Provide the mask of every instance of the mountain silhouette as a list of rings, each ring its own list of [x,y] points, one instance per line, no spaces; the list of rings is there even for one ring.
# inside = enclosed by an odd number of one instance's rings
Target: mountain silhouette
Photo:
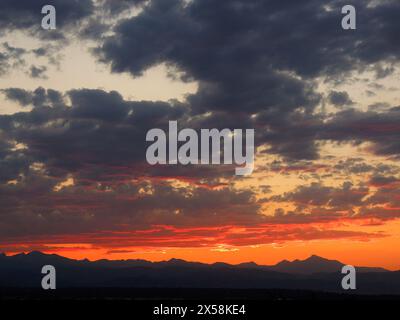
[[[270,269],[281,272],[299,274],[327,273],[331,273],[340,271],[345,264],[336,260],[331,260],[327,259],[314,255],[304,260],[297,260],[291,261],[284,260],[273,266]],[[388,270],[381,268],[361,267],[357,267],[357,272],[384,272]]]
[[[223,263],[206,264],[175,259],[159,262],[151,262],[143,260],[108,260],[104,259],[95,261],[70,259],[54,254],[46,254],[39,252],[33,252],[7,256],[0,253],[0,288],[39,288],[42,279],[41,268],[45,265],[53,265],[57,272],[57,288],[208,288],[257,289],[273,289],[312,290],[330,292],[343,292],[341,285],[343,263],[335,260],[330,260],[313,255],[304,260],[283,261],[271,266],[264,266],[251,262],[234,265]],[[393,272],[380,268],[356,267],[357,273],[357,293],[366,294],[400,294],[400,271]]]
[[[325,259],[315,255],[313,255],[308,258],[304,260],[295,260],[291,262],[286,260],[281,261],[276,265],[272,268],[281,272],[305,274],[327,272],[336,272],[342,269],[343,263],[335,260],[331,260]]]

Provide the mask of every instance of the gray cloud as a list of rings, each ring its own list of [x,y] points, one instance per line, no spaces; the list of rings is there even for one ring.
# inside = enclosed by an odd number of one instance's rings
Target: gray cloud
[[[16,47],[10,46],[8,42],[4,42],[1,46],[0,53],[0,75],[3,75],[7,73],[13,68],[21,66],[25,63],[24,57],[26,53],[26,50],[22,48],[18,48]]]
[[[351,105],[354,103],[351,99],[347,92],[345,92],[331,91],[328,97],[330,103],[336,106],[341,107]]]
[[[399,133],[400,107],[393,107],[384,112],[369,111],[365,112],[352,109],[342,111],[334,115],[320,130],[320,138],[338,141],[346,141],[358,144],[366,141],[374,143],[370,150],[377,155],[394,156],[398,157],[400,153]]]
[[[353,188],[353,186],[350,182],[346,182],[339,188],[325,186],[319,183],[312,183],[311,185],[298,187],[294,191],[286,193],[282,196],[273,197],[273,200],[284,201],[292,201],[300,207],[307,206],[326,206],[335,207],[338,209],[349,209],[362,204],[362,200],[367,194],[369,190],[365,187]]]
[[[262,133],[258,140],[258,144],[267,143],[271,145],[269,152],[277,153],[292,159],[314,159],[318,157],[318,149],[315,141],[323,125],[323,117],[314,112],[321,101],[321,95],[316,91],[315,80],[319,76],[328,79],[343,78],[349,71],[366,69],[375,64],[378,71],[382,68],[382,61],[399,61],[400,48],[394,38],[399,26],[396,16],[400,11],[400,4],[395,1],[387,1],[371,7],[367,1],[356,1],[358,20],[358,32],[344,32],[340,26],[342,1],[323,2],[314,0],[277,2],[252,0],[248,1],[193,1],[188,4],[178,0],[159,1],[153,0],[138,16],[120,21],[114,28],[115,34],[105,39],[95,52],[99,60],[109,64],[113,72],[129,72],[134,76],[139,76],[150,67],[164,62],[171,67],[171,72],[177,69],[182,80],[196,80],[199,84],[198,92],[188,97],[192,115],[211,111],[215,113],[208,120],[227,114],[228,121],[245,124],[256,121],[255,125]],[[349,105],[353,101],[343,92],[331,93],[330,100],[337,105]],[[258,116],[254,121],[249,117],[254,114]]]
[[[45,33],[49,33],[41,29],[41,23],[43,16],[41,12],[42,7],[46,4],[39,0],[21,0],[17,1],[9,0],[2,0],[0,3],[0,30],[13,30],[17,29],[26,30],[34,30],[40,36],[46,37]],[[81,19],[88,16],[93,13],[94,6],[91,0],[53,0],[50,4],[56,7],[58,13],[57,18],[57,23],[60,28],[71,26],[77,23]],[[40,31],[42,31],[43,35],[40,35]]]
[[[353,217],[355,205],[362,207],[362,217],[395,218],[399,212],[381,207],[374,211],[368,205],[378,206],[385,202],[398,207],[396,183],[382,174],[394,171],[391,167],[375,166],[354,159],[338,163],[334,169],[347,174],[374,174],[371,184],[384,186],[365,202],[364,195],[370,190],[365,186],[356,186],[346,183],[340,187],[331,187],[318,183],[302,186],[283,195],[267,198],[262,201],[290,201],[297,205],[296,210],[285,212],[279,208],[271,218],[259,215],[260,204],[249,190],[239,191],[221,183],[220,178],[232,175],[225,167],[150,167],[145,160],[145,134],[149,129],[157,127],[165,129],[169,120],[178,120],[181,127],[204,128],[256,128],[256,145],[269,144],[268,154],[277,154],[289,160],[319,158],[318,141],[350,142],[357,144],[367,141],[373,144],[371,151],[379,155],[396,156],[400,154],[399,134],[400,108],[372,106],[366,113],[349,108],[330,115],[317,111],[323,97],[318,91],[316,82],[320,77],[328,81],[342,79],[351,71],[373,68],[378,79],[395,72],[391,65],[399,60],[400,46],[398,40],[400,2],[386,1],[371,7],[368,1],[354,0],[359,23],[357,32],[344,32],[340,27],[342,1],[293,0],[281,1],[240,0],[228,1],[197,0],[187,3],[177,0],[151,0],[136,17],[117,19],[113,34],[104,38],[105,25],[99,21],[91,1],[54,1],[59,13],[60,33],[44,33],[39,29],[41,16],[37,1],[4,1],[0,5],[0,30],[24,29],[41,38],[62,39],[64,30],[70,29],[79,36],[98,40],[94,53],[99,60],[110,65],[113,72],[128,72],[133,76],[140,76],[151,67],[165,62],[172,75],[184,81],[193,80],[199,84],[199,91],[188,96],[185,102],[139,101],[125,99],[116,91],[77,89],[64,93],[50,89],[38,88],[32,91],[19,88],[2,89],[4,97],[26,107],[32,107],[32,111],[0,116],[0,233],[6,237],[92,232],[102,229],[124,231],[124,226],[140,230],[157,223],[184,227],[201,225],[218,226],[231,222],[238,225],[268,223],[306,223],[332,221]],[[5,45],[0,53],[0,72],[7,72],[12,66],[23,62],[26,50]],[[104,10],[116,15],[144,1],[104,1]],[[352,102],[347,92],[331,92],[329,101],[338,106],[349,106]],[[175,178],[190,182],[193,188],[178,188],[164,181]],[[53,188],[70,176],[74,177],[75,185],[55,192]],[[50,56],[56,51],[43,47],[31,51],[38,57]],[[42,76],[44,71],[35,67],[32,76]],[[86,28],[75,26],[86,18]]]
[[[38,66],[32,65],[30,68],[29,72],[29,76],[32,78],[44,79],[48,79],[47,78],[46,74],[47,68],[46,66]]]

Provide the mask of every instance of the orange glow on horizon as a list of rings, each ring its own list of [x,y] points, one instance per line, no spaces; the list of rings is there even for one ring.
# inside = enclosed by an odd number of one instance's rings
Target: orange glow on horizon
[[[390,270],[400,270],[400,256],[394,254],[393,249],[400,247],[400,236],[397,231],[400,225],[400,221],[395,221],[386,225],[384,229],[391,236],[367,240],[341,239],[313,240],[308,241],[296,240],[260,245],[234,246],[221,243],[212,246],[196,247],[125,247],[111,248],[79,243],[60,243],[56,245],[49,244],[37,249],[48,254],[56,254],[73,259],[87,259],[92,260],[107,259],[111,260],[136,259],[141,259],[155,262],[169,260],[173,258],[182,259],[187,261],[209,263],[222,262],[237,264],[251,261],[261,265],[271,265],[283,260],[305,259],[311,255],[316,255],[333,260],[338,260],[344,263],[357,266],[376,267],[383,267]],[[382,226],[368,226],[371,230],[382,230]],[[8,255],[19,253],[21,251],[7,251]],[[31,248],[22,251],[28,252],[35,248],[34,244]],[[355,228],[353,225],[347,228]]]

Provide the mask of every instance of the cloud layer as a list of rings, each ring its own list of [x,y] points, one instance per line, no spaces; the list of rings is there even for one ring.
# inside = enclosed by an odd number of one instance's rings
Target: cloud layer
[[[0,9],[0,33],[6,34],[18,30],[40,41],[42,47],[31,49],[15,47],[4,41],[0,51],[0,76],[6,77],[16,65],[26,65],[28,54],[50,58],[46,65],[29,64],[28,75],[37,80],[46,79],[51,56],[69,42],[84,42],[98,64],[109,67],[111,73],[125,73],[140,79],[151,67],[166,65],[171,79],[198,83],[198,90],[181,101],[143,101],[124,97],[120,92],[86,88],[77,88],[63,92],[50,88],[3,87],[0,91],[7,101],[18,104],[22,111],[0,117],[0,241],[9,248],[28,242],[33,246],[71,241],[116,248],[123,239],[124,246],[174,246],[253,245],[283,241],[348,238],[361,240],[384,237],[383,233],[342,229],[343,224],[383,223],[399,218],[399,170],[392,162],[400,156],[400,107],[383,101],[368,109],[357,104],[356,90],[321,90],[321,84],[336,85],[356,81],[353,74],[372,73],[365,86],[395,74],[400,55],[398,38],[400,7],[399,1],[352,1],[357,10],[358,30],[347,32],[340,28],[342,1],[271,1],[249,0],[217,1],[205,0],[67,1],[53,1],[59,15],[57,32],[45,35],[40,28],[39,1],[1,1]],[[265,161],[257,167],[255,180],[233,178],[232,168],[221,166],[150,166],[145,162],[146,132],[154,127],[166,129],[170,120],[177,120],[181,128],[255,128],[259,159]],[[326,156],[323,151],[331,145],[364,148],[365,158]],[[263,180],[269,174],[299,179],[303,183],[276,190]],[[378,164],[369,162],[370,158],[383,160]],[[276,161],[268,165],[269,156]]]

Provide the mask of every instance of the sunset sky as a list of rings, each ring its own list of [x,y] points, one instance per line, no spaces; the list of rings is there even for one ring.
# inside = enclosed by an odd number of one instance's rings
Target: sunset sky
[[[400,2],[396,0],[330,0],[230,0],[48,0],[57,9],[57,30],[41,29],[41,0],[0,0],[0,252],[11,254],[36,250],[81,259],[144,259],[154,261],[178,258],[190,261],[273,264],[283,260],[303,259],[313,254],[355,265],[386,267],[392,270],[400,269],[400,54]],[[146,132],[153,128],[167,128],[171,120],[177,120],[180,128],[255,129],[256,159],[252,176],[235,176],[235,165],[149,165],[146,161]],[[357,9],[357,30],[343,30],[341,7],[350,3]]]

